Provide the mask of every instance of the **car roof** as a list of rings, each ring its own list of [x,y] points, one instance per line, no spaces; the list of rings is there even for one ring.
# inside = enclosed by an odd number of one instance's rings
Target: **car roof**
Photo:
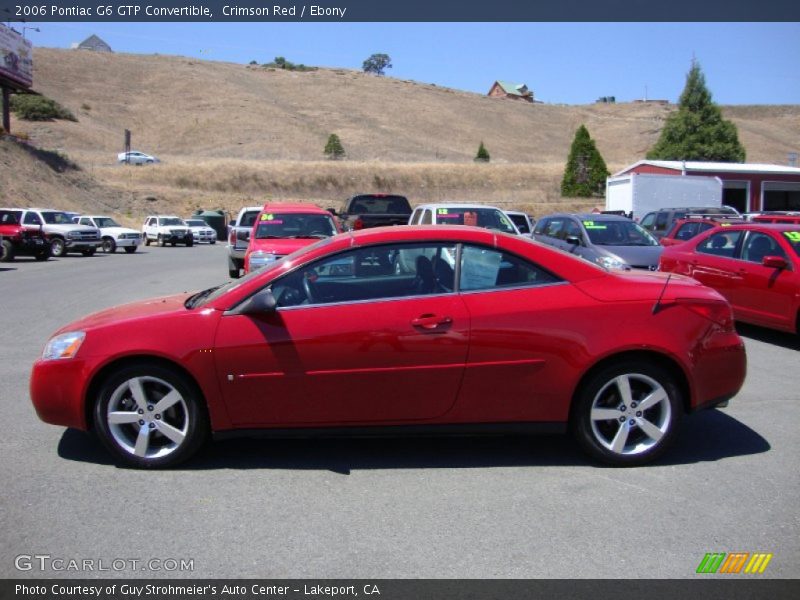
[[[575,218],[579,220],[604,221],[621,221],[632,222],[632,220],[626,217],[619,215],[596,213],[555,213],[541,217],[540,221],[546,218],[562,218],[566,217]]]
[[[721,229],[730,230],[754,230],[775,231],[779,232],[788,231],[796,231],[800,228],[800,224],[794,223],[773,223],[751,222],[742,222],[740,223],[733,223],[723,227],[719,225],[717,226]]]
[[[296,213],[319,214],[330,215],[329,211],[323,209],[315,204],[280,202],[274,202],[270,203],[266,203],[261,210],[263,212],[290,213]]]
[[[415,209],[452,208],[482,209],[493,209],[502,211],[502,209],[492,205],[486,205],[470,203],[459,203],[451,202],[449,203],[431,203],[418,205]]]

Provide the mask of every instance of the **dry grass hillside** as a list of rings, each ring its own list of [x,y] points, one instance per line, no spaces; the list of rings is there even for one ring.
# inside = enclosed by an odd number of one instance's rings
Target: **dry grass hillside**
[[[34,53],[35,88],[74,111],[79,122],[12,123],[13,130],[28,133],[35,146],[60,150],[81,165],[83,177],[97,182],[97,194],[136,216],[152,210],[181,212],[196,207],[229,208],[270,198],[307,199],[328,205],[354,192],[378,190],[405,193],[414,201],[464,198],[520,207],[540,213],[562,202],[557,188],[575,129],[584,122],[612,171],[641,158],[656,139],[665,118],[674,107],[640,104],[570,106],[520,103],[418,83],[368,75],[352,70],[325,69],[309,72],[292,72],[171,56],[111,54],[38,48]],[[751,162],[784,162],[800,136],[800,107],[796,106],[724,107],[725,115],[736,123]],[[116,167],[115,154],[121,150],[124,128],[132,129],[134,148],[158,155],[164,163],[151,168]],[[325,162],[322,151],[329,133],[338,133],[348,154],[346,161]],[[489,165],[472,163],[479,142],[483,140],[493,159]],[[71,202],[79,205],[87,195],[77,190]],[[566,208],[590,205],[567,203]]]

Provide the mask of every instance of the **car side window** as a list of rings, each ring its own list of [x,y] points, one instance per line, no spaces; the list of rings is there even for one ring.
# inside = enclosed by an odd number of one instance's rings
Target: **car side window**
[[[432,223],[432,212],[430,209],[426,209],[423,214],[420,223],[424,225],[431,225]]]
[[[578,238],[580,240],[584,239],[583,238],[582,230],[579,224],[570,219],[565,222],[564,226],[558,236],[561,239],[565,240],[569,237],[573,236]]]
[[[643,227],[649,230],[652,230],[656,215],[655,211],[647,214],[641,219],[640,224]]]
[[[81,217],[78,222],[82,225],[93,226],[91,219],[85,217]]]
[[[674,237],[679,240],[686,240],[690,239],[696,235],[698,223],[685,223],[680,226]]]
[[[669,214],[666,212],[661,212],[656,214],[655,222],[653,229],[655,231],[665,231],[669,220]]]
[[[456,250],[455,244],[447,242],[442,243],[398,244],[353,249],[305,266],[276,280],[271,286],[278,307],[354,302],[447,293],[453,292]]]
[[[564,219],[551,219],[548,223],[543,235],[550,237],[557,238],[559,237],[559,233],[564,223]]]
[[[742,232],[740,231],[728,231],[714,234],[700,243],[696,248],[698,252],[702,253],[731,258],[734,257],[736,247]]]
[[[466,245],[462,248],[461,263],[460,291],[488,290],[508,287],[533,286],[559,282],[561,280],[545,270],[514,255],[485,247]]]
[[[41,220],[37,213],[28,212],[24,218],[23,223],[27,225],[42,225]]]
[[[415,225],[419,224],[420,218],[422,211],[420,210],[414,210],[410,219],[409,224],[411,225]]]
[[[741,259],[746,261],[760,264],[765,256],[779,256],[787,259],[785,252],[771,236],[760,232],[748,231],[742,247]]]
[[[534,235],[542,235],[546,229],[547,226],[550,220],[545,218],[538,221],[535,226],[534,231]]]

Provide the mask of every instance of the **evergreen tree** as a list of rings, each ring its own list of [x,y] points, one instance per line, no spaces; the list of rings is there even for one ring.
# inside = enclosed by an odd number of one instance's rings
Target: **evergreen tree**
[[[483,142],[481,141],[474,161],[485,162],[490,162],[490,155],[485,147]]]
[[[329,159],[336,160],[345,157],[345,151],[337,134],[331,133],[324,149],[324,153]]]
[[[657,143],[647,154],[647,159],[712,161],[727,162],[744,162],[746,153],[738,139],[737,128],[732,122],[722,118],[721,110],[712,100],[712,96],[706,86],[705,78],[698,64],[694,61],[687,77],[685,87],[680,97],[678,110],[668,117]]]
[[[561,185],[561,195],[568,197],[588,197],[598,195],[602,195],[609,172],[607,166],[585,126],[581,125],[576,132],[570,151]]]

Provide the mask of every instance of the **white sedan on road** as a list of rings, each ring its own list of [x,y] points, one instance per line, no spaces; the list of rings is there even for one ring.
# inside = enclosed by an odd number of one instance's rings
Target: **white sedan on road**
[[[131,151],[126,153],[124,152],[118,154],[118,162],[121,164],[131,164],[135,165],[152,164],[160,162],[157,157],[137,151]]]

